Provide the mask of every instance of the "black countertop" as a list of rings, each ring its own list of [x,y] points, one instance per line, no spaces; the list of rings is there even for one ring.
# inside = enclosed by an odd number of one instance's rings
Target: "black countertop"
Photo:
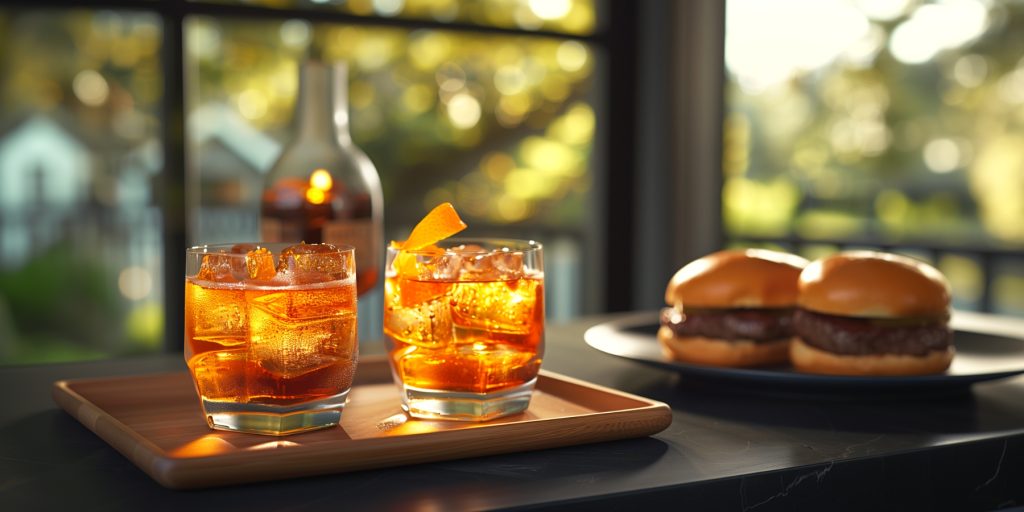
[[[544,368],[668,403],[673,409],[673,425],[653,437],[506,455],[197,491],[165,490],[52,402],[50,388],[54,380],[185,370],[180,355],[0,369],[0,510],[68,509],[105,510],[386,510],[579,509],[621,509],[630,505],[699,510],[989,510],[1024,504],[1024,377],[977,384],[967,393],[934,396],[834,395],[737,388],[713,381],[698,381],[603,354],[583,344],[583,333],[590,325],[616,317],[606,315],[548,328]]]

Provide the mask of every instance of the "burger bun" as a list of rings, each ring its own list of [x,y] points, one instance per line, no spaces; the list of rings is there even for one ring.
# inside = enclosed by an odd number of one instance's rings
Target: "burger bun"
[[[794,368],[798,371],[805,373],[850,376],[906,376],[935,374],[944,372],[950,365],[955,352],[952,345],[945,350],[932,351],[923,356],[896,354],[845,355],[824,351],[809,345],[799,338],[795,338],[790,346],[789,358]]]

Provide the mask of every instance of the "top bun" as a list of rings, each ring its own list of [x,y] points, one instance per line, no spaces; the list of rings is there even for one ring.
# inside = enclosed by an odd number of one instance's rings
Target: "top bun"
[[[791,307],[796,304],[798,291],[797,281],[801,271],[808,263],[805,259],[791,254],[761,249],[742,249],[715,252],[691,262],[680,269],[669,282],[664,299],[668,305],[704,308],[756,308]]]
[[[847,251],[814,261],[801,273],[799,306],[810,311],[845,316],[869,318],[900,318],[949,319],[950,285],[944,276],[935,268],[921,261],[900,255],[870,251]]]

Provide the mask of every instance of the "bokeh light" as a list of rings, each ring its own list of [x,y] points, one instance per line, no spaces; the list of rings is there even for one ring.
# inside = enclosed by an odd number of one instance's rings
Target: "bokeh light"
[[[867,16],[873,20],[882,21],[891,21],[905,14],[912,1],[913,0],[854,0],[855,5]]]
[[[325,191],[330,191],[333,187],[333,180],[329,172],[324,169],[316,169],[311,173],[309,181],[311,187]]]
[[[586,47],[582,44],[576,41],[565,41],[559,45],[556,56],[559,64],[563,70],[570,72],[575,72],[581,70],[587,64],[588,58],[588,53]]]
[[[309,23],[304,20],[289,20],[282,23],[279,31],[280,37],[285,46],[292,49],[300,49],[305,47],[310,43],[312,30]]]
[[[941,51],[960,46],[980,36],[987,29],[988,19],[986,5],[980,0],[944,0],[937,3],[931,3],[918,6],[908,18],[893,29],[889,46],[894,58],[908,64],[920,64],[928,61]]]
[[[151,293],[153,288],[152,277],[146,268],[138,266],[131,266],[122,269],[118,276],[118,289],[125,298],[135,301],[147,298]]]
[[[727,3],[727,31],[725,53],[727,66],[743,87],[752,92],[760,91],[783,82],[796,74],[812,71],[831,62],[856,41],[869,35],[869,23],[863,14],[844,0],[786,0],[767,2],[756,0],[735,0]]]
[[[448,114],[451,121],[454,126],[461,129],[468,129],[474,127],[480,121],[481,113],[481,109],[480,102],[470,94],[464,93],[459,93],[452,96],[447,103]]]
[[[987,77],[989,69],[988,62],[984,56],[973,54],[968,54],[957,59],[954,68],[953,76],[959,85],[966,88],[973,88],[982,85]]]
[[[930,170],[936,173],[947,173],[955,170],[961,165],[961,152],[956,142],[948,138],[939,138],[928,142],[924,147],[923,158],[926,164]]]
[[[376,14],[386,17],[392,17],[397,15],[402,12],[405,3],[404,0],[373,0],[373,9]]]
[[[110,90],[107,82],[100,73],[93,70],[83,70],[74,77],[72,88],[76,96],[83,104],[94,107],[100,106],[106,102],[109,96]]]
[[[266,115],[268,108],[268,104],[266,96],[259,89],[247,89],[238,95],[237,101],[239,112],[245,117],[251,120],[257,120]]]
[[[533,13],[543,20],[556,20],[564,17],[568,14],[572,7],[572,2],[569,0],[528,0],[528,4]]]

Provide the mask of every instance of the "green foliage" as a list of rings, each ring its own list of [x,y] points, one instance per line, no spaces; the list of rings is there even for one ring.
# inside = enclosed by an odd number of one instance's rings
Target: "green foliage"
[[[115,287],[116,279],[97,258],[76,252],[68,245],[60,244],[36,256],[21,268],[0,272],[0,296],[6,304],[8,317],[18,335],[9,354],[0,355],[11,358],[11,362],[23,362],[26,358],[34,360],[52,360],[53,358],[39,352],[50,346],[50,351],[68,358],[108,351],[123,343],[119,319],[123,315],[122,304]]]

